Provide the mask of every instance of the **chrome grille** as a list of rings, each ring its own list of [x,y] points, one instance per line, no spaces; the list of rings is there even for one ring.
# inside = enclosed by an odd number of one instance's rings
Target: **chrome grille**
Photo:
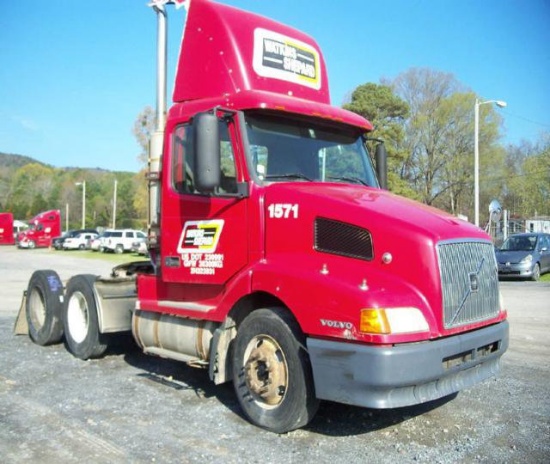
[[[497,268],[493,245],[489,242],[442,242],[437,246],[443,296],[444,325],[447,329],[485,320],[495,317],[499,311],[499,296]]]

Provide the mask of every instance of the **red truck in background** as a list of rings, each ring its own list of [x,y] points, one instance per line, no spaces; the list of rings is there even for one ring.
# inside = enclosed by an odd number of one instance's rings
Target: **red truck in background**
[[[6,212],[0,212],[0,245],[14,245],[15,241],[13,225],[13,214]]]
[[[499,360],[508,347],[508,317],[500,297],[493,243],[481,229],[433,208],[397,196],[385,190],[385,152],[380,145],[374,167],[364,139],[373,130],[371,123],[359,115],[330,105],[328,79],[322,54],[316,42],[308,35],[270,19],[207,0],[191,0],[188,9],[173,93],[174,105],[165,113],[166,2],[153,2],[159,26],[159,74],[157,126],[150,143],[148,246],[151,260],[116,267],[110,277],[76,275],[64,285],[54,270],[36,271],[29,282],[24,305],[29,335],[41,346],[64,339],[70,352],[83,360],[104,354],[112,334],[128,330],[145,353],[177,360],[208,371],[215,384],[231,381],[243,410],[252,423],[280,434],[306,425],[315,415],[320,399],[373,408],[394,408],[435,400],[481,382],[499,371]]]
[[[32,218],[29,222],[29,228],[19,234],[17,239],[19,248],[25,248],[32,249],[38,247],[50,247],[53,239],[61,234],[61,216],[59,210],[50,210],[41,213]]]

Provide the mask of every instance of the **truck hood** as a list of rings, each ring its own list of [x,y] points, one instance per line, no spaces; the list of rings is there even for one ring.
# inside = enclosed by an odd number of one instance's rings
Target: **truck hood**
[[[529,255],[536,253],[533,251],[498,251],[497,249],[496,254],[497,261],[500,263],[504,263],[508,262],[513,263],[518,263]]]
[[[490,239],[480,228],[440,210],[393,194],[387,191],[367,187],[344,184],[326,184],[295,183],[291,184],[282,184],[270,186],[299,192],[304,199],[311,197],[311,201],[315,201],[317,210],[321,215],[367,228],[372,232],[379,229],[381,233],[386,233],[390,230],[399,231],[400,235],[409,235],[413,234],[436,243],[440,241],[466,237],[485,240]],[[317,202],[315,198],[323,198],[322,202]]]
[[[439,210],[395,195],[386,191],[359,185],[335,183],[291,182],[267,185],[265,196],[267,227],[266,240],[267,260],[279,260],[285,264],[285,272],[295,272],[287,266],[289,262],[298,262],[318,275],[323,268],[329,277],[321,282],[343,282],[349,293],[358,292],[358,298],[368,298],[368,304],[374,307],[394,307],[411,306],[421,309],[430,323],[433,337],[461,330],[459,326],[448,330],[443,327],[443,287],[448,288],[450,280],[457,283],[456,298],[461,298],[470,291],[470,275],[477,276],[480,272],[491,273],[493,266],[496,279],[496,263],[466,254],[474,242],[492,246],[489,236],[479,228]],[[334,307],[334,313],[341,315],[358,304],[348,302]],[[463,256],[449,255],[454,250],[465,250]],[[357,290],[362,285],[368,290],[365,294]],[[325,299],[331,302],[330,292]],[[305,280],[300,283],[300,287],[305,287]],[[325,307],[321,301],[318,307]]]

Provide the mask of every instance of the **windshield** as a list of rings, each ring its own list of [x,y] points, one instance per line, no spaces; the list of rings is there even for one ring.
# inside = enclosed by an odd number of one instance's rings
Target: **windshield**
[[[501,248],[502,251],[531,251],[535,249],[537,238],[536,234],[529,236],[512,236],[507,239],[503,244]]]
[[[361,135],[347,126],[329,126],[317,124],[310,120],[286,118],[280,116],[253,114],[245,115],[248,139],[253,166],[259,179],[270,182],[295,181],[339,182],[354,183],[378,187],[376,176]]]

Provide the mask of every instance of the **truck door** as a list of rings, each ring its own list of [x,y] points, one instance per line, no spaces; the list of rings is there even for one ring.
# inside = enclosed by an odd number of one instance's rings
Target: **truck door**
[[[221,185],[215,192],[206,195],[200,193],[195,189],[193,175],[194,151],[192,121],[175,127],[170,142],[170,161],[167,166],[169,171],[164,177],[164,185],[162,202],[161,237],[162,279],[166,282],[179,282],[189,284],[200,284],[223,285],[247,264],[248,256],[247,199],[237,196],[237,183],[241,176],[236,161],[235,127],[233,121],[219,121],[220,128],[221,168]]]

